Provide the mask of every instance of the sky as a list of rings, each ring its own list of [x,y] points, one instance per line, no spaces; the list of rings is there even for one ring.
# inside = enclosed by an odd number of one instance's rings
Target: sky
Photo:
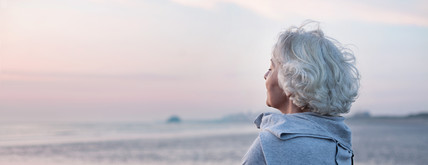
[[[312,0],[263,0],[115,0],[0,0],[0,114],[1,121],[43,121],[47,120],[74,121],[124,120],[131,121],[163,120],[172,115],[178,115],[184,119],[214,119],[231,113],[273,111],[265,105],[266,93],[263,76],[269,66],[272,47],[279,32],[291,26],[297,26],[308,19],[319,21],[326,35],[336,39],[353,50],[357,60],[357,65],[362,77],[359,97],[352,107],[350,114],[368,110],[374,115],[405,115],[428,111],[428,65],[428,2],[423,0],[400,1],[396,0],[351,0],[347,1],[331,0],[322,1]]]

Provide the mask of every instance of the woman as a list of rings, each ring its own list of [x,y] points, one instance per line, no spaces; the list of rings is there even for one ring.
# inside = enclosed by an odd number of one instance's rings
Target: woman
[[[317,29],[310,31],[305,31],[304,26],[298,27],[292,27],[280,34],[277,42],[274,47],[269,70],[264,76],[266,80],[267,98],[267,106],[278,109],[282,114],[266,113],[261,114],[255,121],[256,126],[261,130],[258,136],[244,157],[243,164],[250,165],[259,165],[263,164],[274,165],[278,164],[285,165],[295,165],[300,164],[305,165],[314,164],[318,165],[329,164],[353,164],[353,153],[351,146],[351,132],[344,122],[344,118],[338,115],[348,112],[358,93],[359,83],[359,74],[354,64],[355,60],[354,55],[335,40],[324,36],[317,23]]]

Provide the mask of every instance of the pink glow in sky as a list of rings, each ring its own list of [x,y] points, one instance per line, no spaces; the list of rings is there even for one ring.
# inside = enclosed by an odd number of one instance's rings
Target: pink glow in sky
[[[353,111],[368,110],[375,114],[400,115],[428,110],[428,103],[425,95],[428,91],[428,68],[425,64],[428,60],[428,9],[425,1],[350,1],[338,3],[332,0],[321,3],[317,1],[263,1],[217,0],[198,1],[188,0],[155,1],[117,0],[36,0],[0,0],[0,106],[1,120],[152,120],[163,119],[175,113],[185,118],[215,118],[226,114],[249,111],[263,111],[268,109],[265,105],[265,93],[263,75],[269,64],[270,52],[278,31],[292,25],[298,25],[306,19],[319,20],[326,34],[346,44],[352,44],[358,61],[358,65],[363,77],[360,97],[353,107]]]

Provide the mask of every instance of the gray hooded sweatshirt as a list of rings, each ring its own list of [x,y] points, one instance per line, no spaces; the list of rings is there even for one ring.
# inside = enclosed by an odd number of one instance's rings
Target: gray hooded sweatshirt
[[[345,125],[343,117],[338,117],[322,116],[308,111],[303,113],[286,114],[264,113],[258,116],[254,123],[261,130],[258,136],[242,160],[242,164],[247,165],[313,165],[351,165],[353,162],[353,152],[351,148],[351,133],[349,128]]]

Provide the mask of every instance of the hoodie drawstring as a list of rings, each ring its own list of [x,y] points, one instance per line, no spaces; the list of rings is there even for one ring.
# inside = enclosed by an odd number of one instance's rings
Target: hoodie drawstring
[[[336,165],[338,165],[337,159],[338,151],[338,144],[339,146],[338,141],[335,140],[336,144],[336,150],[335,157],[335,161]]]

